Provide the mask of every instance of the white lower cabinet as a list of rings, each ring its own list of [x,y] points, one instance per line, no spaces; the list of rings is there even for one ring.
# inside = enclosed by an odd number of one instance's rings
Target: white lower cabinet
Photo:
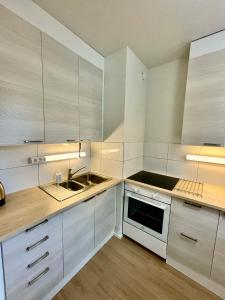
[[[214,280],[220,284],[224,286],[225,286],[225,214],[224,212],[220,212],[219,226],[218,227],[216,243],[215,247],[214,256],[211,275],[213,279]]]
[[[64,276],[70,273],[94,248],[94,206],[95,202],[93,197],[68,210],[63,213],[63,236],[64,258]]]
[[[206,277],[210,277],[212,263],[217,230],[219,213],[217,210],[173,198],[171,208],[168,243],[167,254],[167,260],[172,260]]]
[[[2,243],[3,260],[5,275],[6,296],[8,300],[14,300],[41,299],[57,285],[63,278],[62,240],[62,216],[60,214],[48,220],[47,219],[39,224],[8,240]]]
[[[115,211],[116,189],[112,188],[108,190],[95,197],[95,247],[99,245],[107,236],[115,230],[115,226],[116,216]]]

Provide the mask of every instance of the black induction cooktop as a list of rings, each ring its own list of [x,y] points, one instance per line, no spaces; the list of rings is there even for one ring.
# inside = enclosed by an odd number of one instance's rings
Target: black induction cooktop
[[[164,175],[153,173],[145,171],[141,171],[127,178],[129,179],[146,184],[169,190],[173,190],[179,180],[179,178],[172,177]]]

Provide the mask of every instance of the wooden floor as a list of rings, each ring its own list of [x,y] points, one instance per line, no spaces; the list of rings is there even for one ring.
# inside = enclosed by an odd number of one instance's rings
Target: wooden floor
[[[127,238],[120,240],[116,238],[112,238],[82,270],[55,296],[54,300],[109,300],[107,299],[124,300],[177,300],[217,300],[221,299],[168,265],[160,258],[131,240]]]

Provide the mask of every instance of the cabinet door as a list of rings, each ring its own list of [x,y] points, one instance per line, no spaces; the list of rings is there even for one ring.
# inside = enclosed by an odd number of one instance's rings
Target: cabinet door
[[[214,254],[212,269],[212,273],[211,274],[213,279],[217,282],[225,286],[225,216],[224,212],[221,212],[220,215],[219,224],[217,234],[216,244]]]
[[[79,58],[79,99],[80,121],[80,140],[102,141],[102,84],[103,82],[102,71],[93,65],[81,58]]]
[[[78,56],[68,49],[47,35],[42,32],[43,66],[44,103],[45,123],[45,135],[46,143],[60,143],[70,141],[77,141],[79,138],[79,126],[78,93]]]
[[[182,143],[186,144],[199,145],[206,144],[208,143],[223,146],[225,145],[225,100],[224,102],[225,94],[225,50],[219,50],[219,51],[196,57],[190,59],[189,63],[185,103],[182,138]]]
[[[43,141],[44,137],[43,102],[42,75],[41,48],[41,35],[39,31],[31,25],[20,18],[2,6],[0,6],[0,96],[0,144],[22,144],[26,141]]]
[[[63,236],[64,258],[64,276],[71,272],[94,248],[94,199],[91,199],[70,209],[63,213]]]
[[[95,247],[97,246],[108,236],[115,230],[115,223],[116,219],[115,212],[115,198],[116,200],[115,188],[112,188],[108,190],[97,196],[96,195],[95,202]]]
[[[189,203],[178,199],[173,198],[172,202],[170,219],[167,254],[167,259],[171,259],[201,274],[209,277],[211,269],[218,222],[218,211],[213,209],[208,208]]]

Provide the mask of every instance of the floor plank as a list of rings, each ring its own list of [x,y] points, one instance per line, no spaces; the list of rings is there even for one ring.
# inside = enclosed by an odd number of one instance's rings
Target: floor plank
[[[121,240],[113,237],[96,255],[54,298],[54,300],[140,300],[218,300],[221,299],[168,265],[159,257],[133,241],[125,237]]]

